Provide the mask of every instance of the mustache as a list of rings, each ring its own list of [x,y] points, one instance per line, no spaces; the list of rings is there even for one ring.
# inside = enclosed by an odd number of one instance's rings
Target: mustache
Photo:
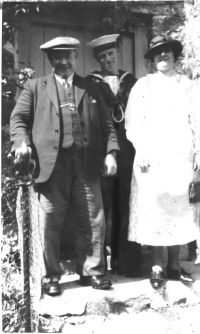
[[[72,65],[70,64],[57,64],[57,67],[60,68],[67,68],[71,69],[72,67]]]

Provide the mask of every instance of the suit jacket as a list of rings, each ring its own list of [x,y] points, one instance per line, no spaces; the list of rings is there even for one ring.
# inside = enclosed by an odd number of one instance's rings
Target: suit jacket
[[[12,151],[21,146],[22,142],[25,141],[27,145],[31,145],[33,152],[33,157],[36,162],[35,181],[38,183],[47,181],[53,171],[59,150],[60,144],[60,122],[61,114],[54,73],[50,75],[28,81],[26,85],[18,99],[17,103],[11,115],[10,124],[10,128],[12,147]],[[80,121],[83,145],[84,147],[85,166],[88,173],[95,176],[100,173],[105,155],[111,151],[119,149],[116,135],[109,109],[101,95],[101,94],[95,83],[90,84],[83,78],[74,73],[73,84],[75,87],[76,105]]]

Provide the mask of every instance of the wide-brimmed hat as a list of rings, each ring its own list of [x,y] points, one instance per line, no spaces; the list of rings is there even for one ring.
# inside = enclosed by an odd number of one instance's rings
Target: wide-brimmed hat
[[[110,35],[105,35],[100,37],[93,40],[86,44],[90,47],[93,48],[94,52],[97,53],[105,50],[110,48],[117,47],[119,44],[119,34],[108,34]]]
[[[148,51],[145,53],[144,58],[148,59],[152,59],[152,58],[158,49],[164,47],[170,47],[173,51],[176,58],[179,56],[182,51],[183,47],[181,43],[177,40],[174,39],[169,36],[164,36],[166,37],[161,36],[157,36],[153,38],[150,43],[150,47]]]
[[[40,48],[43,51],[47,52],[59,50],[74,50],[78,48],[80,44],[80,42],[78,39],[71,37],[57,37],[41,45]]]

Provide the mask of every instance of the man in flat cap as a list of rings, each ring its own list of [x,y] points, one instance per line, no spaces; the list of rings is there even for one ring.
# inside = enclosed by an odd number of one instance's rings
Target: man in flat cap
[[[79,41],[71,37],[57,37],[44,44],[40,47],[47,55],[52,67],[52,74],[28,81],[18,100],[12,113],[10,123],[12,147],[15,156],[19,156],[22,150],[22,143],[26,144],[36,163],[34,177],[41,210],[41,223],[44,227],[44,242],[45,284],[43,284],[43,292],[52,296],[61,294],[59,282],[61,276],[60,257],[60,243],[63,226],[69,208],[76,214],[77,272],[80,276],[80,284],[98,289],[110,289],[111,281],[105,277],[104,243],[105,235],[105,220],[100,185],[100,175],[103,169],[107,175],[115,175],[117,167],[115,158],[118,148],[117,139],[110,112],[95,84],[87,86],[86,81],[75,73],[76,64]]]
[[[112,236],[110,242],[108,237],[107,243],[111,242],[111,265],[114,272],[128,276],[138,276],[141,262],[141,245],[127,241],[127,234],[129,218],[129,198],[131,181],[132,169],[135,152],[131,143],[127,140],[124,127],[124,115],[127,102],[130,91],[136,80],[131,73],[119,69],[119,64],[120,34],[110,34],[98,38],[87,44],[93,48],[95,58],[99,64],[101,69],[100,71],[95,71],[89,75],[98,85],[104,97],[106,104],[112,108],[112,116],[117,133],[120,150],[117,156],[117,162],[118,168],[117,177],[111,178],[102,178],[102,182],[103,200],[105,209],[107,228],[107,234]],[[110,215],[113,218],[109,219]]]

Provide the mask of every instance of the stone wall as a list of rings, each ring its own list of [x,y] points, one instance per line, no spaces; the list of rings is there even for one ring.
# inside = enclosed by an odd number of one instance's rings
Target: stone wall
[[[199,81],[200,73],[200,60],[199,56],[200,52],[200,0],[196,0],[192,1],[188,0],[186,1],[134,1],[130,6],[131,12],[136,12],[145,13],[152,16],[151,22],[148,30],[149,32],[148,40],[157,35],[158,34],[169,34],[173,37],[181,41],[183,45],[183,56],[177,64],[177,70],[182,73],[186,74],[190,77]]]

